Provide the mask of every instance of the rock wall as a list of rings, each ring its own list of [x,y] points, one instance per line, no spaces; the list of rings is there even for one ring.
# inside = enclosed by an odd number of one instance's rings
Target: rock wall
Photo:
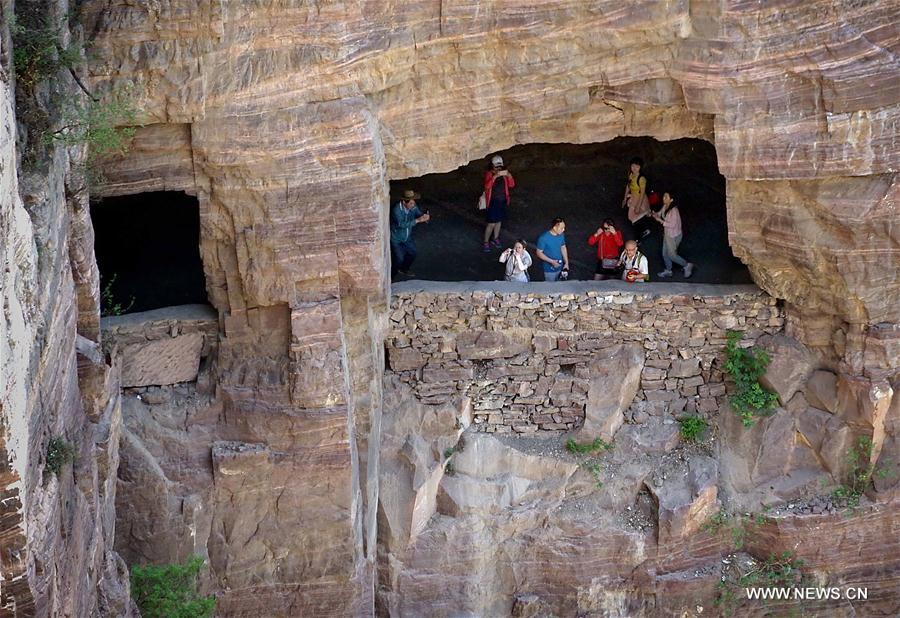
[[[895,611],[900,562],[876,549],[881,527],[895,525],[898,484],[896,426],[899,399],[889,383],[829,371],[829,360],[781,333],[783,320],[775,300],[750,286],[627,285],[619,282],[534,284],[460,284],[408,282],[395,286],[387,344],[379,505],[378,611],[385,615],[524,615],[697,616],[716,611],[738,615],[778,615],[798,610],[801,605],[748,602],[739,589],[730,610],[723,609],[722,582],[735,582],[734,569],[758,570],[761,562],[785,552],[804,562],[804,577],[820,586],[864,586],[871,596],[854,610],[874,614]],[[745,428],[724,395],[733,385],[722,377],[724,328],[742,328],[772,359],[761,383],[778,395],[774,411]],[[870,466],[876,480],[855,508],[832,492]],[[685,440],[676,421],[689,409],[710,424],[698,441]],[[562,427],[543,417],[581,400],[584,417]],[[821,616],[844,615],[845,601],[802,603],[802,611]],[[570,452],[567,439],[587,445],[599,437],[607,444],[586,455]],[[735,513],[724,524],[720,513]]]
[[[67,149],[45,144],[34,128],[35,118],[59,123],[55,97],[78,97],[72,82],[64,77],[26,88],[16,84],[11,62],[9,27],[12,4],[0,2],[0,294],[4,311],[0,324],[0,528],[0,614],[7,616],[131,616],[127,568],[113,548],[119,441],[121,429],[120,391],[117,374],[107,365],[99,349],[98,283],[84,181],[78,171],[85,154],[82,148]],[[49,446],[54,439],[67,441],[74,449],[74,460],[64,462],[57,475],[48,468]],[[55,18],[66,13],[54,2],[40,8]],[[28,117],[16,114],[28,108]],[[60,36],[70,36],[65,26]]]
[[[560,285],[535,284],[525,286],[498,284],[471,285],[405,283],[394,285],[386,344],[389,370],[410,386],[418,400],[435,406],[460,396],[470,400],[475,430],[495,433],[571,430],[584,424],[586,406],[589,419],[597,423],[631,405],[630,416],[712,413],[726,404],[726,387],[723,374],[725,334],[728,329],[744,330],[746,345],[754,344],[761,335],[781,332],[784,321],[776,301],[753,286],[693,286],[678,284],[644,286],[612,282]],[[617,425],[602,432],[608,440]]]
[[[209,551],[212,581],[224,613],[369,614],[373,606],[379,511],[377,507],[382,463],[382,372],[388,296],[385,237],[388,180],[447,170],[513,144],[532,142],[597,142],[624,135],[713,140],[728,185],[729,241],[765,292],[787,301],[788,333],[824,355],[823,366],[865,380],[854,396],[865,401],[880,380],[896,381],[899,268],[895,231],[900,101],[897,61],[899,8],[895,2],[696,2],[593,0],[586,2],[361,2],[85,1],[84,21],[94,40],[90,82],[98,90],[130,85],[143,112],[132,154],[110,163],[106,195],[169,187],[197,194],[201,212],[201,249],[211,302],[220,315],[218,351],[194,388],[177,395],[158,420],[141,407],[126,415],[139,427],[159,421],[158,431],[131,432],[122,483],[139,487],[141,470],[152,474],[162,500],[146,507],[181,517],[176,536],[196,524],[215,532],[198,552]],[[41,305],[48,322],[45,358],[66,362],[16,364],[8,371],[65,398],[43,367],[70,367],[76,333],[96,343],[99,315],[90,309],[96,290],[84,204],[71,208],[74,233],[58,233],[59,200],[55,210],[31,208],[40,245],[71,256],[73,285],[61,260],[29,270],[35,251],[8,275],[58,295]],[[643,536],[590,533],[611,541],[591,556],[570,540],[589,533],[574,523],[521,558],[563,556],[572,569],[566,581],[590,581],[594,565],[646,554]],[[383,597],[385,606],[417,613],[420,600],[446,592],[446,546],[435,541],[418,561],[440,575],[425,579],[413,568],[407,576],[421,593]],[[470,523],[433,534],[456,534],[469,553],[456,557],[470,569],[507,583],[518,561],[499,574],[488,550],[501,542],[482,526],[477,545],[465,545]],[[622,588],[600,578],[579,592],[590,611],[634,614]],[[441,499],[448,512],[487,508],[468,501],[482,490],[480,480]],[[132,555],[161,560],[179,556],[178,551],[145,552],[155,537],[138,535]],[[568,489],[563,481],[540,488],[534,498],[550,506]],[[20,248],[28,239],[20,207],[6,231]],[[314,495],[307,510],[278,508],[289,484],[291,500]],[[464,462],[473,477],[494,483],[482,460]],[[502,609],[499,596],[471,602],[475,613]],[[460,598],[477,596],[470,579],[461,575],[454,584]],[[43,450],[32,429],[19,457]],[[567,599],[572,588],[534,576]],[[893,511],[888,508],[876,526],[890,525]],[[396,569],[383,582],[406,577]],[[553,464],[563,479],[570,467]],[[146,509],[133,517],[149,522]]]

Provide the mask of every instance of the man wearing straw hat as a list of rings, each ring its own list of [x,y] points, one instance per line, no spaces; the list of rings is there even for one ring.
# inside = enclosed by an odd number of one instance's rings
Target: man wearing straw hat
[[[413,273],[409,270],[417,254],[416,248],[411,229],[418,223],[424,223],[430,221],[430,215],[421,211],[415,203],[421,196],[413,190],[405,190],[400,201],[391,209],[390,228],[390,242],[392,257],[391,273],[393,278],[398,273],[406,277],[414,277]]]

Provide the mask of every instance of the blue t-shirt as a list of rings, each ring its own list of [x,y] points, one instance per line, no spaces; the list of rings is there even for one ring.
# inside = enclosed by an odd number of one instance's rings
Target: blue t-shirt
[[[564,234],[554,235],[548,230],[538,237],[536,248],[543,252],[545,256],[551,259],[559,260],[563,259],[561,248],[566,244]],[[562,269],[562,265],[554,266],[542,260],[542,263],[544,272],[554,272]]]

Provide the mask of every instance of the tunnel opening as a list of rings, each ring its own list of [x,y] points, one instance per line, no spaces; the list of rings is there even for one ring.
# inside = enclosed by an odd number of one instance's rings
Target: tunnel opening
[[[199,250],[200,226],[198,199],[181,192],[152,192],[105,198],[90,202],[91,218],[95,233],[95,253],[100,274],[101,312],[105,316],[139,312],[177,305],[208,303],[205,281]]]
[[[752,282],[748,268],[734,256],[728,243],[726,208],[726,180],[718,171],[715,147],[707,140],[687,138],[661,142],[651,137],[621,137],[606,142],[580,145],[536,143],[516,146],[473,161],[453,171],[391,182],[391,210],[400,202],[405,191],[418,193],[417,206],[431,216],[428,222],[415,225],[412,232],[417,254],[407,277],[400,273],[393,277],[394,282],[410,279],[441,281],[491,281],[504,279],[505,267],[499,261],[500,253],[519,239],[525,240],[534,263],[528,270],[530,281],[544,281],[541,264],[535,254],[535,242],[557,216],[566,220],[565,240],[570,260],[570,280],[592,280],[597,268],[597,250],[587,242],[605,219],[610,218],[625,240],[638,239],[640,252],[648,258],[650,281],[689,281],[693,283],[743,284]],[[680,211],[684,234],[677,253],[696,266],[689,280],[676,264],[671,277],[661,278],[656,275],[665,269],[663,254],[663,226],[648,217],[643,224],[650,232],[645,236],[630,223],[622,204],[631,158],[643,158],[642,174],[648,179],[648,190],[658,193],[671,192]],[[515,180],[498,245],[485,252],[483,240],[487,212],[476,208],[492,155],[499,155]],[[657,212],[663,205],[658,202],[652,209]],[[392,260],[397,261],[396,251],[392,251]]]

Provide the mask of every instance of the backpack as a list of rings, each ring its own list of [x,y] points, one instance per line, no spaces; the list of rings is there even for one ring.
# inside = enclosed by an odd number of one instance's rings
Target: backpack
[[[642,170],[641,175],[646,180],[645,193],[650,207],[656,210],[656,208],[661,202],[661,195],[657,191],[652,188],[651,178]]]
[[[624,264],[627,259],[627,255],[623,252],[620,257],[623,267],[623,271],[622,275],[624,280],[629,281],[626,278],[629,272],[629,271],[633,270],[637,271],[641,260],[645,257],[643,255],[640,251],[636,251],[635,257],[632,263],[632,268],[630,269]],[[646,282],[650,280],[649,273],[645,276],[644,281]]]

